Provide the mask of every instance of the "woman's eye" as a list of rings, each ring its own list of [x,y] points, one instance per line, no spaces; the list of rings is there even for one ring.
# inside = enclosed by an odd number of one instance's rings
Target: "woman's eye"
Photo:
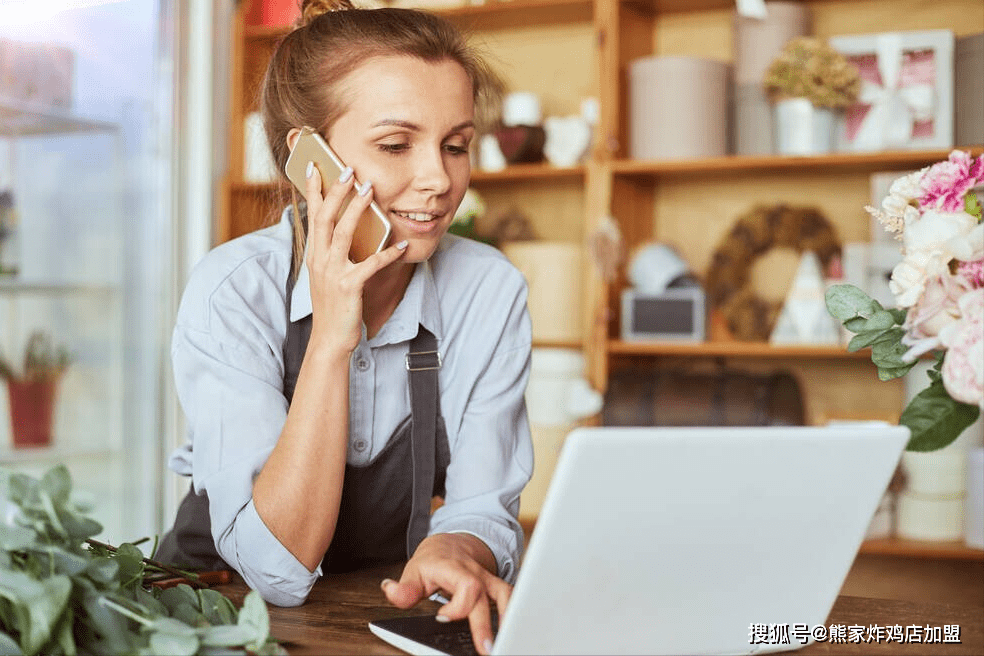
[[[387,153],[396,154],[403,152],[409,149],[409,144],[405,143],[400,143],[394,144],[384,143],[377,146],[382,151]]]
[[[453,155],[467,154],[469,149],[467,144],[463,145],[447,144],[444,147],[447,152]]]

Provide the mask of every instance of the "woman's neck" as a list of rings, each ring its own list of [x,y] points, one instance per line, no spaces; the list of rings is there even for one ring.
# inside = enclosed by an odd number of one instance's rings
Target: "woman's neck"
[[[373,338],[379,331],[392,314],[402,299],[415,270],[416,264],[395,263],[380,271],[367,281],[363,294],[363,320],[365,324],[367,333],[367,339]]]

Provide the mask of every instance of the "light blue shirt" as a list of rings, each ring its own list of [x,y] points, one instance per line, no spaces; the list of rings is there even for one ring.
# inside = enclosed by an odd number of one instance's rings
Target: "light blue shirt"
[[[524,396],[529,375],[532,338],[524,278],[497,249],[448,234],[428,262],[418,265],[401,302],[377,335],[367,341],[365,333],[350,359],[349,464],[366,464],[382,451],[396,428],[410,413],[408,378],[404,358],[419,323],[435,334],[444,364],[439,372],[440,408],[446,424],[451,457],[446,476],[446,502],[432,515],[430,533],[468,532],[482,539],[495,555],[500,577],[514,582],[524,538],[517,520],[520,493],[532,474],[533,454]],[[283,607],[303,603],[322,569],[311,572],[284,547],[260,519],[252,501],[252,484],[275,446],[285,422],[288,405],[283,393],[284,365],[282,347],[286,333],[285,287],[291,260],[291,227],[287,210],[278,224],[228,242],[212,250],[193,271],[182,299],[173,336],[172,355],[177,392],[188,421],[188,441],[171,456],[169,467],[180,475],[191,475],[197,493],[208,493],[212,533],[220,556],[269,602]],[[292,322],[312,313],[307,267],[302,267],[290,301]]]

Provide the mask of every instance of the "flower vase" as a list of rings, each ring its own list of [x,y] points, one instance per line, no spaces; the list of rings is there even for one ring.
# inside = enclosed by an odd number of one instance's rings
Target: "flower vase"
[[[58,380],[53,378],[41,380],[7,380],[8,395],[14,448],[49,446],[53,440],[54,409]]]
[[[774,104],[773,112],[775,125],[774,134],[776,152],[781,155],[806,156],[829,153],[834,149],[836,130],[835,114],[833,110],[814,106],[812,102],[805,98],[791,98],[778,101]]]

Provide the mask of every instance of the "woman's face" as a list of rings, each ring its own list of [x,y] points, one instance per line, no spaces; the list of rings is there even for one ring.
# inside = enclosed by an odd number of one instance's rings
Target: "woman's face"
[[[474,135],[472,84],[464,69],[454,61],[429,62],[409,56],[389,56],[370,59],[344,79],[341,90],[348,102],[347,110],[334,124],[327,135],[329,143],[343,161],[353,168],[359,182],[371,181],[375,200],[392,222],[391,245],[406,239],[409,243],[404,262],[420,262],[429,258],[448,228],[468,186],[470,173],[469,144]]]

